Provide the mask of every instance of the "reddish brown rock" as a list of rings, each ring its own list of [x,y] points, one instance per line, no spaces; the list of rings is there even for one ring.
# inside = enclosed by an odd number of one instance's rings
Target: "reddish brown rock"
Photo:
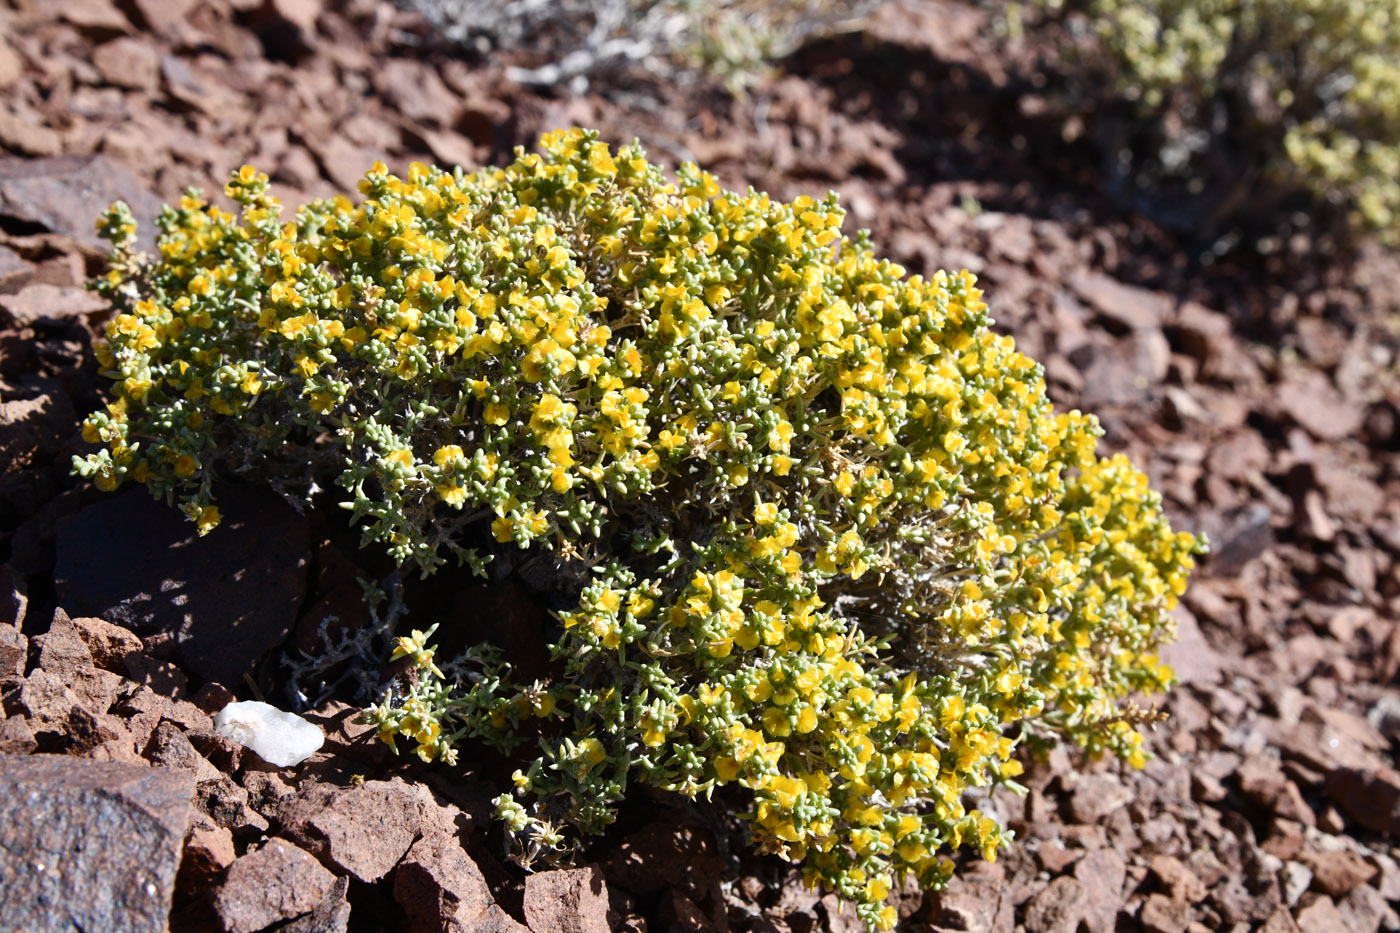
[[[1076,933],[1088,910],[1087,899],[1082,885],[1073,877],[1061,876],[1052,880],[1050,884],[1033,897],[1027,905],[1024,922],[1027,933]]]
[[[0,826],[4,826],[4,844],[0,846],[0,901],[6,928],[18,930],[164,930],[195,783],[189,776],[176,772],[61,756],[38,755],[25,758],[0,757]]]
[[[149,93],[156,87],[159,79],[159,53],[148,40],[128,37],[121,37],[98,46],[92,53],[92,62],[106,82],[116,86]]]
[[[404,910],[414,933],[460,933],[474,933],[491,924],[497,929],[525,931],[523,927],[503,913],[494,901],[486,881],[480,870],[455,839],[437,834],[418,839],[395,870],[393,888],[395,899]]]
[[[1298,860],[1312,871],[1314,888],[1338,900],[1344,897],[1359,886],[1369,884],[1378,874],[1377,869],[1356,853],[1347,849],[1313,849],[1303,851]]]
[[[602,873],[596,866],[586,868],[540,872],[527,876],[525,885],[524,908],[526,922],[532,933],[608,933],[608,889]]]
[[[946,890],[931,895],[927,915],[936,930],[974,931],[978,933],[1010,933],[1015,925],[1015,905],[1009,897],[1004,885],[993,882],[971,882],[955,877]]]
[[[1373,770],[1345,767],[1335,769],[1328,773],[1325,786],[1328,796],[1361,826],[1400,837],[1400,773],[1388,766]]]
[[[59,610],[47,632],[32,639],[33,646],[37,651],[36,666],[51,673],[73,675],[94,668],[93,656],[71,620]]]
[[[1352,890],[1337,906],[1348,929],[1357,933],[1376,933],[1383,924],[1393,927],[1394,914],[1383,896],[1374,888],[1367,885],[1361,885]]]
[[[1356,435],[1362,424],[1364,413],[1361,407],[1343,397],[1324,374],[1315,371],[1290,379],[1276,388],[1279,413],[1298,424],[1319,440],[1335,441]]]
[[[0,624],[0,678],[24,676],[28,651],[28,640],[14,626],[7,624]]]
[[[187,701],[164,697],[145,687],[138,687],[122,698],[112,711],[126,719],[129,728],[139,747],[144,748],[151,735],[162,720],[168,720],[188,731],[206,731],[212,729],[212,721],[208,715]]]
[[[369,781],[357,787],[340,788],[317,784],[310,795],[286,801],[279,811],[285,833],[336,869],[369,884],[385,876],[403,857],[418,837],[432,833],[455,835],[456,808],[438,804],[426,788],[395,777],[389,781]]]
[[[105,300],[85,289],[40,283],[29,285],[15,295],[0,295],[0,306],[12,321],[22,326],[30,325],[42,319],[59,320],[67,317],[88,315],[106,310],[108,306]]]
[[[415,123],[441,127],[453,126],[460,103],[458,96],[448,89],[436,71],[427,61],[394,57],[375,70],[375,81],[386,101],[399,113]]]
[[[1179,860],[1170,856],[1160,855],[1153,858],[1149,865],[1149,869],[1167,895],[1174,899],[1190,905],[1198,903],[1204,898],[1206,891],[1205,885]]]
[[[10,715],[0,720],[0,755],[22,756],[32,754],[37,750],[38,744],[27,717],[23,715]]]
[[[130,4],[140,21],[157,33],[170,34],[176,30],[199,0],[130,0]]]
[[[1161,894],[1151,894],[1143,904],[1139,919],[1145,933],[1185,933],[1190,922],[1190,910],[1188,905]]]
[[[1339,769],[1354,769],[1365,772],[1377,772],[1385,765],[1376,752],[1333,725],[1314,721],[1304,721],[1292,726],[1275,729],[1270,737],[1286,758],[1292,758],[1313,769],[1326,773]],[[1318,641],[1311,645],[1306,637],[1301,637],[1290,643],[1290,650],[1297,655],[1317,649],[1320,654],[1334,643]],[[1309,673],[1315,665],[1307,662],[1307,655],[1303,654],[1298,666],[1301,673]]]
[[[9,151],[37,157],[53,157],[61,153],[63,148],[62,137],[52,129],[35,120],[0,110],[0,146]]]
[[[184,699],[189,695],[188,679],[182,670],[172,662],[155,659],[146,654],[137,652],[128,654],[125,659],[127,679],[133,683],[146,686],[162,695],[177,699]]]
[[[200,783],[220,779],[221,773],[210,762],[197,752],[181,728],[171,722],[162,722],[157,726],[143,752],[143,756],[156,765],[188,772]]]
[[[8,89],[18,82],[24,72],[24,64],[14,47],[2,37],[0,37],[0,90]]]
[[[327,178],[340,190],[354,190],[359,180],[369,169],[375,160],[385,158],[384,152],[358,147],[337,134],[325,137],[308,139],[307,142]]]
[[[66,680],[60,675],[37,669],[32,671],[15,692],[6,698],[5,712],[9,715],[23,714],[28,717],[34,727],[39,730],[46,730],[50,727],[61,726],[66,723],[72,710],[80,701],[79,697],[69,686]]]
[[[330,892],[336,880],[313,856],[282,839],[274,838],[261,848],[242,856],[231,865],[213,900],[214,909],[226,933],[254,933],[276,922],[295,918],[314,910]]]
[[[1267,756],[1261,755],[1246,759],[1239,768],[1236,774],[1242,793],[1250,800],[1285,819],[1299,822],[1309,826],[1316,825],[1316,816],[1304,800],[1297,786],[1284,773],[1278,761]]]
[[[350,915],[350,905],[346,897],[350,880],[343,876],[338,878],[330,891],[318,906],[310,913],[278,928],[278,933],[347,933]]]
[[[71,400],[58,380],[43,378],[26,378],[19,385],[8,388],[0,402],[0,513],[11,511],[26,516],[34,514],[55,491],[48,466],[78,426],[78,418]]]
[[[251,807],[248,791],[236,783],[227,775],[220,773],[215,778],[203,781],[197,787],[195,802],[199,809],[215,823],[230,830],[235,837],[245,839],[267,832],[270,827],[268,820]]]
[[[630,835],[620,843],[616,851],[603,856],[602,866],[609,880],[634,893],[644,895],[677,889],[697,905],[709,903],[712,907],[723,902],[718,888],[723,867],[713,836],[702,828],[655,822]]]
[[[1075,276],[1070,283],[1074,290],[1109,323],[1121,331],[1148,330],[1159,327],[1165,320],[1171,308],[1169,300],[1162,294],[1126,284],[1101,274],[1086,273]]]
[[[187,899],[197,896],[210,888],[218,877],[237,857],[231,832],[226,828],[202,820],[190,829],[185,841],[176,887]]]
[[[79,704],[70,711],[67,727],[67,749],[69,753],[101,760],[109,760],[135,764],[144,763],[136,753],[134,742],[122,719],[106,713],[94,713]]]
[[[462,166],[464,170],[471,171],[478,167],[481,161],[471,141],[457,132],[446,130],[423,129],[418,133],[437,164],[449,170],[456,166]]]
[[[1301,933],[1337,933],[1348,929],[1346,920],[1331,899],[1326,897],[1319,897],[1295,912],[1295,920]]]
[[[1219,655],[1205,639],[1194,615],[1184,606],[1179,605],[1171,614],[1177,625],[1177,640],[1164,646],[1160,652],[1162,661],[1172,666],[1181,685],[1196,684],[1213,684],[1219,681],[1222,667]]]
[[[315,37],[317,30],[317,22],[325,6],[324,0],[264,0],[259,12],[264,16],[290,25],[298,31],[300,40],[304,43],[310,43]]]
[[[1088,853],[1075,864],[1074,875],[1084,893],[1084,922],[1090,933],[1111,933],[1115,930],[1117,918],[1123,899],[1122,894],[1126,876],[1126,867],[1122,856],[1111,848],[1101,848]]]
[[[1260,929],[1258,933],[1298,933],[1298,927],[1287,908],[1281,907],[1273,913]]]
[[[59,9],[59,18],[76,27],[87,35],[99,38],[130,31],[130,24],[113,3],[108,0],[67,0]]]
[[[79,617],[68,621],[90,653],[93,662],[97,667],[120,674],[127,673],[126,659],[128,655],[140,653],[143,647],[141,640],[133,632],[99,618]]]
[[[1077,823],[1094,823],[1116,811],[1133,799],[1135,793],[1125,786],[1117,776],[1112,774],[1080,775],[1074,778],[1071,785],[1070,812],[1072,819]]]

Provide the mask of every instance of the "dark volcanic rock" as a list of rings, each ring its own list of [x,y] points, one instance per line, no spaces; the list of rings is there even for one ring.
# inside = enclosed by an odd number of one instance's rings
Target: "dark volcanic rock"
[[[55,578],[60,603],[74,614],[99,616],[142,635],[170,632],[176,639],[175,661],[205,680],[234,684],[270,649],[281,643],[290,631],[304,595],[310,552],[306,519],[273,494],[245,487],[230,487],[219,498],[225,522],[201,539],[186,518],[135,489],[93,506],[59,524]]]
[[[0,757],[0,886],[0,914],[7,929],[43,931],[164,931],[194,789],[193,778],[178,772],[55,756]]]

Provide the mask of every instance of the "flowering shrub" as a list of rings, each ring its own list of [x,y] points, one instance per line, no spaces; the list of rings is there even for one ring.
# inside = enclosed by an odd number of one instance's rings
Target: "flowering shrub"
[[[404,180],[376,165],[360,184],[365,201],[315,201],[284,222],[261,174],[244,167],[225,189],[243,208],[238,218],[191,195],[161,216],[158,258],[134,256],[130,215],[118,204],[101,223],[116,245],[112,271],[99,287],[117,309],[99,358],[116,383],[116,400],[86,421],[85,436],[103,447],[75,464],[104,488],[142,481],[156,497],[177,497],[203,533],[220,521],[210,485],[218,465],[302,493],[334,483],[366,539],[427,574],[453,558],[479,571],[500,550],[551,551],[569,595],[551,681],[512,684],[509,667],[491,655],[472,677],[452,678],[436,665],[429,629],[398,640],[419,673],[413,686],[368,711],[387,742],[405,736],[424,759],[454,759],[460,738],[538,742],[539,752],[496,803],[524,861],[563,847],[567,825],[588,834],[607,825],[630,780],[694,797],[731,783],[745,788],[754,843],[802,864],[809,880],[832,887],[878,929],[895,921],[884,898],[902,874],[939,887],[953,870],[943,850],[971,844],[992,859],[1008,836],[993,818],[965,805],[965,791],[1013,781],[1017,741],[1063,737],[1141,765],[1144,755],[1127,694],[1165,689],[1173,676],[1157,657],[1199,541],[1170,529],[1145,478],[1122,457],[1096,458],[1094,418],[1051,411],[1039,367],[990,330],[982,295],[967,272],[919,277],[875,256],[864,236],[844,237],[836,196],[780,203],[761,193],[731,194],[691,164],[670,184],[635,144],[614,153],[588,131],[549,133],[537,153],[466,176],[415,165]]]
[[[1111,71],[1120,92],[1135,101],[1165,137],[1158,160],[1167,172],[1189,177],[1214,212],[1255,209],[1268,188],[1304,187],[1326,201],[1346,207],[1360,222],[1393,241],[1400,227],[1400,0],[1278,0],[1241,3],[1229,0],[1034,0],[1033,6],[1081,13],[1102,50],[1096,61]]]

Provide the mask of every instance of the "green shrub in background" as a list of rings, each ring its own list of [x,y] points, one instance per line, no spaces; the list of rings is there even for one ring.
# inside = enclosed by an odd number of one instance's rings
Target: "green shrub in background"
[[[602,77],[624,65],[641,65],[678,79],[698,70],[713,76],[736,92],[750,86],[777,60],[811,38],[853,27],[879,6],[881,0],[399,0],[402,5],[418,11],[450,41],[485,51],[496,49],[524,50],[547,60],[536,68],[511,68],[511,77],[523,83],[547,86]]]
[[[550,680],[514,684],[503,658],[458,681],[442,675],[425,627],[397,643],[419,668],[415,684],[368,711],[388,743],[405,737],[422,758],[453,760],[464,737],[532,747],[497,807],[523,861],[550,857],[567,844],[566,830],[600,831],[633,780],[695,798],[725,784],[743,788],[754,844],[802,864],[809,880],[837,891],[876,929],[895,922],[885,896],[905,874],[936,888],[953,870],[945,850],[969,844],[993,859],[1009,834],[968,803],[968,791],[1013,782],[1017,742],[1065,738],[1141,765],[1140,711],[1125,696],[1167,688],[1173,676],[1156,656],[1200,541],[1170,529],[1145,478],[1122,457],[1097,458],[1093,417],[1052,412],[1039,367],[990,330],[983,297],[967,272],[919,277],[875,256],[863,235],[844,237],[836,196],[780,203],[759,192],[729,193],[691,164],[670,184],[635,144],[613,153],[589,131],[546,135],[541,152],[468,175],[415,165],[404,180],[376,165],[360,184],[365,201],[316,201],[284,220],[263,176],[245,166],[226,187],[241,217],[189,196],[161,216],[157,257],[136,256],[129,212],[115,205],[99,224],[116,245],[111,273],[98,286],[116,310],[98,357],[115,384],[115,400],[83,429],[102,448],[75,463],[103,489],[140,481],[210,532],[220,520],[212,482],[227,470],[302,496],[335,487],[366,540],[427,575],[454,558],[479,572],[496,552],[552,553],[566,601]]]
[[[1318,199],[1346,210],[1359,225],[1371,228],[1392,243],[1400,233],[1400,3],[1395,0],[1034,0],[1033,7],[1068,15],[1098,40],[1093,63],[1107,70],[1120,93],[1138,104],[1160,145],[1150,156],[1149,182],[1168,176],[1188,178],[1188,191],[1202,196],[1197,211],[1184,219],[1211,225],[1279,203],[1288,190],[1307,189]]]

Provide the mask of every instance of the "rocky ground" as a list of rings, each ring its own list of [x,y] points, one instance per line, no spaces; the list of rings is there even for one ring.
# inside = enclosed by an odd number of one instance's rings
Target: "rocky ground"
[[[993,800],[1018,841],[995,865],[969,859],[947,892],[901,895],[902,930],[1371,931],[1400,928],[1400,774],[1393,765],[1400,734],[1400,259],[1373,246],[1328,261],[1297,240],[1204,266],[1189,260],[1193,247],[1116,210],[1095,186],[1096,155],[1047,110],[1043,90],[1016,74],[1026,50],[999,48],[982,13],[960,4],[907,0],[884,10],[865,33],[811,44],[741,102],[700,84],[678,91],[638,73],[581,96],[530,93],[506,80],[503,61],[481,63],[436,46],[421,20],[374,0],[10,0],[0,6],[0,400],[0,926],[19,929],[196,930],[839,931],[859,928],[831,897],[807,891],[783,862],[747,854],[727,822],[663,798],[640,799],[574,869],[523,875],[503,862],[488,803],[507,772],[485,758],[455,770],[396,760],[357,723],[346,684],[307,715],[326,730],[327,745],[305,765],[279,770],[212,732],[210,716],[235,696],[289,703],[288,682],[318,702],[321,671],[281,661],[287,650],[313,650],[326,621],[364,622],[356,576],[384,574],[336,524],[249,489],[230,493],[227,525],[206,540],[139,490],[106,497],[68,476],[80,419],[103,400],[90,346],[105,309],[80,286],[104,265],[91,221],[116,196],[147,218],[188,184],[213,189],[244,161],[268,171],[287,201],[349,188],[375,157],[401,171],[412,158],[477,167],[559,124],[597,125],[612,142],[637,136],[665,163],[695,157],[727,181],[785,196],[839,189],[856,225],[913,271],[966,266],[979,274],[1002,327],[1045,366],[1057,404],[1100,412],[1110,446],[1146,465],[1180,526],[1210,533],[1215,546],[1180,610],[1181,643],[1169,652],[1184,683],[1164,701],[1171,718],[1150,737],[1157,757],[1140,773],[1059,753],[1028,767],[1029,795]],[[510,583],[412,596],[472,632],[526,633],[539,612]]]

